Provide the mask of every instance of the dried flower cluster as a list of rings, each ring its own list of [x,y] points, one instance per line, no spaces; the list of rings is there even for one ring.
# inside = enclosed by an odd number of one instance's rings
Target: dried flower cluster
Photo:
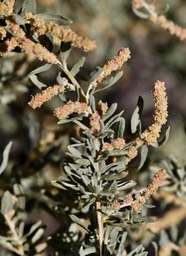
[[[167,100],[167,96],[165,90],[165,86],[164,82],[158,81],[157,81],[154,86],[153,97],[154,95],[155,105],[155,111],[153,117],[153,124],[141,134],[141,138],[149,145],[152,145],[157,143],[157,139],[159,138],[162,127],[166,122],[167,120],[168,113],[167,109],[168,105]]]
[[[100,120],[101,118],[98,112],[97,111],[91,115],[90,118],[90,129],[92,133],[96,133],[100,131],[101,126],[100,125]]]
[[[118,139],[114,139],[110,142],[112,143],[107,143],[107,142],[103,144],[103,150],[105,151],[109,151],[118,150],[116,149],[122,150],[124,148],[125,144],[125,140],[122,138],[116,138]]]
[[[168,30],[171,35],[175,35],[176,36],[181,40],[185,40],[186,38],[186,29],[181,27],[173,22],[169,20],[163,15],[158,15],[158,14],[154,5],[153,4],[149,4],[144,0],[133,0],[132,2],[133,8],[137,9],[144,8],[149,14],[149,19],[154,23],[160,25],[163,29]]]
[[[1,43],[0,48],[0,56],[2,56],[9,52],[13,51],[17,47],[26,52],[27,54],[32,55],[42,61],[46,61],[52,64],[60,64],[60,63],[55,54],[51,52],[45,47],[40,43],[36,43],[27,37],[24,29],[17,24],[16,19],[13,13],[14,8],[15,0],[11,0],[4,2],[0,2],[0,15],[6,17],[7,17],[6,23],[6,27],[0,27],[0,39],[3,40],[6,36],[6,30],[10,31],[14,35],[10,38],[8,38],[3,42]],[[64,42],[70,42],[72,46],[83,49],[85,52],[90,51],[96,48],[96,44],[95,41],[92,41],[87,38],[83,38],[79,36],[69,28],[64,26],[59,25],[52,20],[46,23],[44,19],[38,17],[34,17],[34,14],[30,13],[24,13],[23,18],[26,24],[30,24],[31,28],[30,27],[30,32],[37,36],[41,36],[49,32],[53,38],[55,44],[57,39],[59,43]]]
[[[65,118],[71,114],[76,113],[78,114],[83,113],[88,113],[88,105],[86,103],[82,103],[77,101],[73,102],[72,101],[68,101],[64,106],[61,106],[54,110],[54,116],[56,116],[59,120]]]
[[[72,46],[78,48],[82,49],[86,52],[93,50],[96,48],[96,42],[91,40],[87,38],[83,38],[80,36],[79,36],[73,31],[69,28],[60,26],[53,21],[50,21],[47,26],[47,29],[48,31],[52,36],[55,40],[57,39],[64,42],[70,42]]]
[[[32,26],[32,31],[40,36],[45,34],[46,32],[50,33],[53,38],[54,43],[55,42],[70,42],[73,47],[79,48],[86,52],[93,50],[96,48],[96,42],[91,40],[87,38],[84,38],[78,35],[68,27],[59,25],[53,20],[51,20],[47,23],[41,18],[36,18],[30,13],[25,13],[24,17]]]
[[[49,86],[48,88],[44,90],[40,93],[38,93],[33,97],[32,98],[28,104],[34,109],[38,107],[41,107],[43,103],[48,101],[54,96],[64,92],[65,90],[65,86],[60,85],[56,84],[52,86]]]
[[[15,0],[8,0],[5,2],[0,2],[0,16],[8,16],[12,14],[15,2]]]
[[[157,191],[162,184],[166,177],[166,170],[164,169],[160,169],[155,175],[152,179],[151,183],[147,186],[147,188],[143,190],[140,194],[135,196],[137,198],[134,200],[132,195],[128,195],[124,197],[123,202],[124,203],[119,203],[118,201],[114,201],[112,205],[113,208],[118,211],[119,210],[124,207],[129,206],[131,206],[133,210],[137,213],[140,213],[144,204],[149,200],[151,196],[154,196],[157,192]]]
[[[152,196],[156,194],[158,189],[161,185],[163,181],[164,181],[166,177],[166,173],[165,169],[160,169],[153,178],[151,182],[148,186],[144,191],[142,195],[138,195],[135,201],[133,202],[132,202],[131,206],[135,212],[139,213],[140,212],[141,212],[142,207],[147,201]]]
[[[114,71],[120,70],[122,66],[129,58],[130,60],[131,54],[129,48],[121,48],[118,52],[116,56],[115,56],[103,66],[101,73],[96,78],[92,83],[93,86],[95,87]]]
[[[43,46],[39,43],[35,43],[26,37],[26,35],[24,31],[20,26],[13,22],[7,21],[7,27],[11,32],[14,36],[10,39],[4,42],[3,47],[1,46],[1,49],[0,56],[2,56],[8,52],[9,52],[15,49],[17,46],[23,50],[28,54],[32,54],[37,58],[42,61],[43,60],[47,61],[49,63],[54,64],[58,64],[59,62],[56,55],[49,51]]]

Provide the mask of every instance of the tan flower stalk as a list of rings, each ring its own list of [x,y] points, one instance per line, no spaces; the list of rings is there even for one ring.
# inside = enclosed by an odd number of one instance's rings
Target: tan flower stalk
[[[5,2],[0,2],[0,16],[9,16],[13,13],[14,3],[15,5],[15,0],[8,0]]]
[[[70,42],[73,47],[79,48],[86,52],[93,50],[96,48],[96,42],[91,40],[87,38],[83,38],[80,36],[79,36],[73,31],[68,27],[64,27],[57,24],[53,21],[51,20],[47,25],[47,29],[54,39],[55,40],[57,39],[64,42]]]
[[[154,95],[155,105],[155,111],[153,117],[153,124],[141,134],[141,138],[149,145],[152,145],[157,143],[157,139],[159,138],[162,127],[166,122],[167,120],[168,113],[167,109],[168,105],[167,100],[167,96],[165,90],[165,86],[164,82],[158,81],[157,81],[154,86],[153,97]]]
[[[118,52],[116,56],[114,56],[114,58],[110,60],[103,66],[102,71],[98,77],[96,77],[96,79],[90,84],[94,87],[98,86],[96,85],[98,84],[108,76],[114,71],[121,69],[122,65],[131,57],[131,53],[129,49],[130,48],[121,48]]]
[[[40,107],[44,104],[43,103],[48,101],[54,96],[64,92],[65,90],[65,86],[60,85],[56,84],[54,85],[49,87],[44,90],[40,93],[38,93],[33,97],[32,98],[28,104],[34,109],[38,107]]]
[[[87,112],[88,114],[88,105],[86,103],[82,103],[77,101],[73,102],[72,101],[68,101],[64,106],[61,106],[55,109],[54,112],[54,117],[55,115],[58,119],[62,119],[68,116],[73,113],[78,113],[78,114],[82,113],[86,113]]]
[[[176,36],[181,40],[185,40],[186,38],[186,29],[181,27],[177,25],[173,22],[169,20],[163,15],[158,15],[158,14],[154,5],[153,4],[149,4],[144,0],[133,0],[132,2],[133,8],[138,9],[143,8],[147,9],[146,10],[149,14],[149,19],[154,23],[161,26],[163,29],[168,30],[171,35],[175,35]]]
[[[166,172],[165,169],[160,169],[153,178],[152,181],[144,191],[142,195],[138,195],[136,200],[131,204],[131,206],[135,212],[139,213],[140,212],[141,212],[142,207],[147,201],[150,197],[156,194],[158,189],[161,185],[163,181],[164,181],[166,176]]]
[[[35,43],[26,37],[25,33],[22,28],[21,29],[18,25],[11,22],[8,22],[7,26],[14,35],[14,37],[19,43],[19,47],[27,53],[29,54],[31,53],[37,58],[42,61],[43,60],[47,61],[48,63],[55,64],[59,64],[59,60],[57,59],[56,55],[48,51],[45,47],[38,43]]]

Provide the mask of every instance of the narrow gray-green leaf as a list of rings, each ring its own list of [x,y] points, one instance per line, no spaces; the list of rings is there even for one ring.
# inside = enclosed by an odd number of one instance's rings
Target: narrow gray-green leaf
[[[120,119],[117,131],[117,138],[123,138],[124,137],[125,125],[125,120],[122,116],[121,119]]]
[[[109,88],[110,87],[114,84],[122,77],[123,73],[122,71],[118,72],[114,75],[116,76],[111,77],[108,81],[109,82],[105,81],[105,85],[104,83],[97,86],[96,91],[95,89],[95,93],[102,91]]]
[[[35,0],[24,0],[24,1],[22,5],[22,13],[27,13],[32,12],[30,13],[35,14],[37,11],[37,5]]]
[[[160,147],[165,145],[169,138],[170,134],[170,126],[168,126],[165,132],[165,134],[163,134],[163,138],[159,141],[158,140],[158,145],[156,146]]]
[[[14,192],[14,193],[16,196],[18,200],[17,203],[19,209],[21,210],[25,210],[26,200],[25,201],[25,196],[23,188],[20,184],[14,184],[13,188]]]
[[[103,115],[102,121],[104,121],[108,119],[108,118],[112,116],[112,114],[116,111],[117,107],[117,103],[113,103],[108,110],[104,116]]]
[[[123,190],[124,190],[134,187],[136,184],[136,182],[132,180],[128,180],[130,181],[119,183],[117,185],[117,190],[120,190],[118,191]]]
[[[96,253],[96,248],[95,247],[91,247],[84,249],[83,250],[83,246],[81,246],[79,251],[79,255],[82,256],[90,255],[91,254]]]
[[[36,243],[43,235],[44,233],[44,229],[42,228],[38,229],[37,231],[32,238],[31,241],[32,244]]]
[[[71,20],[60,15],[54,15],[43,13],[39,13],[41,14],[35,14],[34,16],[35,18],[39,18],[44,19],[46,23],[47,23],[52,20],[52,21],[56,21],[54,22],[58,24],[58,25],[67,26],[71,24],[72,24],[72,20]]]
[[[142,145],[140,152],[140,162],[138,166],[139,171],[140,170],[144,164],[145,160],[146,162],[148,151],[148,147],[146,145]]]
[[[2,162],[0,166],[0,174],[6,169],[8,162],[9,155],[11,147],[12,147],[12,142],[9,142],[5,148],[3,152],[3,157]]]
[[[133,8],[133,12],[140,18],[144,19],[148,19],[150,15],[150,14],[140,11],[135,8]]]
[[[6,215],[9,211],[13,209],[14,201],[15,200],[13,195],[8,191],[6,191],[3,195],[1,202],[1,213],[4,215]]]
[[[72,214],[68,216],[70,217],[72,221],[80,226],[88,232],[88,230],[82,223],[80,219],[76,216]]]
[[[45,64],[35,69],[28,74],[28,76],[33,75],[39,74],[39,73],[47,71],[51,68],[52,64],[47,64],[49,63]]]
[[[40,89],[47,87],[47,85],[39,81],[36,75],[34,74],[33,74],[29,76],[30,79],[34,85],[35,85]]]
[[[70,73],[73,75],[71,76],[75,76],[80,70],[82,66],[83,67],[85,61],[85,57],[81,57],[72,68],[70,71]]]
[[[140,118],[141,120],[141,115],[143,108],[143,100],[141,96],[140,98],[139,96],[137,105],[132,115],[131,120],[131,130],[132,134],[136,132],[137,132],[138,128],[138,125],[139,127],[141,121]]]
[[[115,173],[113,173],[106,175],[102,176],[101,179],[108,180],[117,180],[125,178],[128,174],[128,172],[126,171],[122,171],[122,172],[114,174]]]

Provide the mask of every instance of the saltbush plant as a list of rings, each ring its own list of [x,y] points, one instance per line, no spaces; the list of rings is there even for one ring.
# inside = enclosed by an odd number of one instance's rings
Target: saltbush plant
[[[70,28],[71,20],[61,16],[37,12],[37,6],[34,0],[25,0],[21,4],[14,0],[0,1],[0,50],[1,62],[0,101],[3,115],[10,117],[10,106],[26,93],[27,117],[20,119],[23,132],[21,139],[11,140],[3,150],[0,168],[1,180],[1,214],[0,245],[1,255],[75,255],[124,256],[169,255],[173,252],[184,256],[185,248],[185,233],[178,235],[180,221],[185,217],[185,166],[173,157],[147,168],[143,166],[151,156],[148,148],[157,148],[167,141],[170,129],[167,125],[168,109],[168,102],[165,83],[159,80],[155,81],[152,91],[155,106],[151,124],[144,129],[142,123],[143,100],[140,96],[130,120],[130,130],[126,124],[123,112],[118,112],[117,103],[110,104],[99,97],[102,91],[108,90],[122,77],[125,64],[131,57],[130,47],[123,47],[101,67],[97,67],[86,77],[80,73],[86,64],[84,56],[75,61],[73,53],[77,48],[85,52],[96,50],[96,42],[80,36]],[[185,40],[185,30],[168,20],[162,15],[157,14],[155,6],[142,0],[133,0],[132,5],[135,14],[143,18],[148,18],[182,40]],[[40,116],[44,112],[51,117],[46,120],[41,120]],[[16,156],[16,150],[23,143],[23,152]],[[176,204],[178,208],[165,209],[170,203]],[[155,215],[154,206],[159,203],[159,210]],[[154,172],[153,177],[147,174],[151,167]],[[145,179],[144,185],[139,184],[141,178]],[[175,214],[179,217],[173,221]],[[18,109],[14,109],[17,117]],[[154,236],[159,234],[159,240]],[[13,129],[18,129],[13,125]]]

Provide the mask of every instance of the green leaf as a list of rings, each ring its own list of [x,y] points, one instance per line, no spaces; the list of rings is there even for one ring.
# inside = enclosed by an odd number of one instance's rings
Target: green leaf
[[[137,168],[139,169],[137,170],[140,170],[144,164],[145,160],[146,161],[148,153],[148,147],[146,145],[142,145],[141,147],[140,154],[140,162]]]
[[[13,188],[14,192],[14,193],[16,196],[18,200],[17,203],[18,208],[21,210],[25,210],[26,203],[24,190],[23,189],[22,185],[18,184],[14,184]]]
[[[102,121],[105,121],[106,120],[113,115],[114,111],[115,112],[117,108],[117,103],[113,103],[108,110],[104,116],[103,115]]]
[[[9,211],[13,209],[14,201],[14,196],[8,191],[6,191],[3,195],[1,203],[1,213],[4,215],[6,215]]]
[[[134,187],[136,184],[136,182],[132,180],[128,180],[130,181],[122,182],[118,182],[117,185],[117,190],[122,191],[120,190],[124,190]]]
[[[82,256],[90,255],[91,254],[96,253],[96,248],[95,247],[91,247],[84,249],[83,250],[83,246],[81,246],[79,251],[79,255]]]
[[[142,131],[140,131],[141,125],[141,115],[143,108],[143,100],[141,96],[140,98],[139,96],[137,105],[132,115],[131,120],[131,133],[133,134],[137,132],[137,131],[140,132]]]
[[[133,251],[126,255],[131,256],[144,256],[148,255],[148,252],[144,251],[145,250],[143,246],[144,245],[139,245],[138,247],[133,250]]]
[[[164,146],[168,140],[170,135],[170,126],[168,126],[165,132],[165,134],[164,134],[162,139],[158,141],[158,142],[157,146],[155,144],[155,147],[160,147]]]
[[[37,5],[35,0],[24,0],[23,5],[22,3],[22,8],[21,13],[25,13],[32,12],[30,13],[35,14],[37,11]]]
[[[117,138],[123,138],[124,137],[125,125],[125,120],[122,116],[119,122],[119,124],[117,130]]]
[[[46,64],[32,71],[28,74],[28,76],[32,82],[33,83],[40,89],[47,87],[47,85],[39,81],[38,77],[35,75],[40,73],[43,72],[47,71],[51,68],[52,64]]]
[[[68,151],[70,152],[72,156],[78,158],[82,158],[82,155],[79,150],[77,150],[74,146],[70,145],[68,146],[67,147]]]
[[[39,81],[36,75],[32,74],[34,75],[30,75],[29,77],[33,84],[35,85],[40,89],[47,87],[47,85]]]
[[[59,25],[63,26],[67,26],[71,24],[72,24],[72,20],[71,20],[60,15],[54,15],[43,13],[38,13],[40,14],[35,14],[34,16],[35,18],[39,18],[44,19],[46,23],[47,23],[52,20],[53,21]]]
[[[150,15],[150,14],[140,11],[135,8],[132,8],[134,13],[140,18],[144,19],[148,19]]]
[[[86,58],[85,57],[81,57],[72,68],[70,71],[70,72],[72,76],[76,76],[76,75],[80,70],[83,66]]]
[[[39,74],[39,73],[47,71],[51,68],[52,64],[47,64],[49,63],[45,64],[41,66],[38,68],[37,68],[29,73],[28,76],[33,75]]]
[[[81,221],[76,215],[72,214],[69,215],[69,216],[72,221],[80,226],[88,232],[88,229],[83,225]]]
[[[37,230],[38,230],[38,229],[41,225],[42,224],[41,220],[38,220],[37,222],[32,225],[29,231],[25,236],[26,237],[27,237],[31,235]]]
[[[155,255],[153,256],[158,256],[158,246],[156,242],[152,241],[152,244],[155,251]]]
[[[71,50],[71,43],[67,42],[67,43],[62,42],[61,45],[60,57],[61,61],[63,64],[64,65],[66,65],[68,57],[69,57]]]
[[[96,89],[95,92],[96,93],[104,90],[109,88],[110,87],[114,84],[122,77],[123,73],[121,70],[119,73],[118,71],[115,75],[115,76],[110,77],[105,80],[107,81],[103,81],[105,82],[99,84]]]
[[[17,14],[13,14],[12,16],[14,16],[15,22],[19,25],[24,25],[25,23],[25,21],[23,17]]]
[[[32,244],[36,243],[43,235],[44,233],[44,229],[43,228],[39,228],[32,238],[31,241]]]
[[[9,154],[12,146],[12,142],[9,142],[5,148],[3,152],[3,158],[2,162],[0,166],[0,174],[6,169],[8,162]]]
[[[115,174],[113,173],[106,175],[102,176],[101,179],[107,180],[111,180],[109,181],[113,180],[117,180],[125,178],[128,174],[128,172],[127,171],[123,171]]]

